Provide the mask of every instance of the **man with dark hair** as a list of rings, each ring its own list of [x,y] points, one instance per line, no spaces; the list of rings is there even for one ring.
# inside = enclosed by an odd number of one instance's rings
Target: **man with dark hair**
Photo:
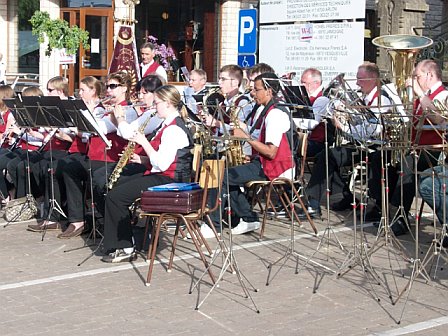
[[[244,131],[245,127],[233,128],[234,136],[246,139],[253,149],[253,153],[251,161],[242,165],[229,168],[228,174],[224,176],[221,199],[223,207],[229,206],[235,219],[239,219],[239,223],[232,230],[232,234],[241,234],[255,230],[260,227],[257,213],[253,211],[248,201],[241,190],[246,183],[255,180],[271,180],[278,177],[284,177],[291,178],[294,173],[294,163],[291,159],[291,146],[288,138],[291,124],[289,111],[277,106],[276,102],[280,85],[277,76],[272,73],[265,73],[255,77],[254,84],[255,99],[259,107],[259,117],[257,122],[260,126],[260,131],[257,138]],[[219,232],[220,228],[219,221],[221,217],[218,210],[211,214],[212,221]],[[229,197],[223,197],[229,188]]]
[[[141,74],[141,78],[142,78],[150,74],[157,74],[167,82],[167,74],[165,69],[158,63],[154,60],[155,54],[155,48],[154,44],[150,42],[146,42],[141,46],[140,50],[142,62],[140,65]]]

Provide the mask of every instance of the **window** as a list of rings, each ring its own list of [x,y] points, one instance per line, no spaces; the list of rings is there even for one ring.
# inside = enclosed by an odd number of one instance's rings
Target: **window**
[[[89,7],[112,7],[112,0],[62,0],[61,3],[61,7],[66,8],[70,8]]]

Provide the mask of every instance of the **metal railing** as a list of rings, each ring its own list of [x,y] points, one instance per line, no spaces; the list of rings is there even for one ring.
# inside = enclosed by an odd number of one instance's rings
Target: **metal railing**
[[[432,26],[414,27],[412,28],[415,34],[420,35],[426,36],[432,39],[434,43],[429,47],[422,50],[419,55],[419,59],[433,59],[440,65],[443,70],[448,70],[448,69],[444,69],[444,62],[448,60],[448,29],[445,30],[440,28],[448,27],[448,19],[442,21],[436,25]],[[442,30],[442,32],[438,31]]]

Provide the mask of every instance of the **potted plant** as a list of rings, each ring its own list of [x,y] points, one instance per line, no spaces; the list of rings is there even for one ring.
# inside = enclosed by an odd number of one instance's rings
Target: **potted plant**
[[[60,19],[51,19],[48,12],[36,11],[33,15],[30,20],[33,35],[37,35],[39,43],[43,43],[47,42],[47,48],[45,52],[46,56],[50,56],[54,49],[65,49],[67,55],[75,55],[81,45],[86,49],[90,49],[89,40],[89,33],[75,25],[70,27],[68,22]]]

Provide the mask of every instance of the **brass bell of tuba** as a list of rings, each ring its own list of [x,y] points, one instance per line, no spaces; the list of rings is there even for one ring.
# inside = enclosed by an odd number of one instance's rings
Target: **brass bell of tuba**
[[[414,35],[398,34],[396,35],[385,35],[374,38],[372,42],[375,46],[386,49],[391,61],[391,69],[392,81],[395,83],[399,97],[404,105],[411,104],[413,100],[406,88],[406,79],[411,77],[416,61],[418,55],[421,49],[431,46],[433,43],[432,39],[422,36]]]
[[[372,43],[381,48],[385,48],[390,58],[391,63],[390,70],[392,83],[395,84],[396,93],[399,99],[395,99],[395,95],[390,96],[396,106],[393,112],[387,116],[383,115],[383,121],[385,125],[385,139],[389,141],[389,146],[397,149],[391,153],[391,162],[394,166],[399,160],[400,155],[398,149],[406,149],[410,148],[412,140],[412,130],[411,132],[412,122],[410,118],[405,117],[406,111],[413,108],[413,87],[406,87],[406,80],[412,76],[414,69],[417,57],[421,49],[431,46],[433,42],[430,38],[414,35],[398,34],[400,35],[385,35],[375,38]]]

